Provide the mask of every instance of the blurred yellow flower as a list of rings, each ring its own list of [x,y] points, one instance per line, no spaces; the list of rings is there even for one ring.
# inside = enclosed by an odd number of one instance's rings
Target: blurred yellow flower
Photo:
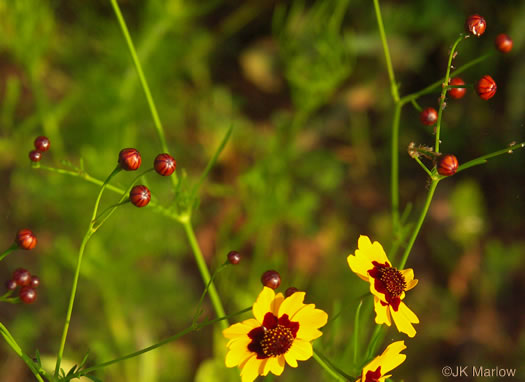
[[[391,326],[393,320],[396,326],[399,331],[405,333],[410,337],[414,337],[416,333],[413,324],[419,323],[419,319],[408,307],[402,300],[405,298],[405,292],[411,289],[417,285],[418,280],[414,278],[414,273],[412,269],[398,270],[392,266],[385,253],[380,243],[376,241],[373,244],[367,236],[361,235],[358,241],[358,249],[355,251],[355,255],[349,255],[347,259],[349,265],[352,271],[358,275],[361,279],[370,283],[370,291],[374,297],[374,306],[376,314],[375,322],[378,324],[384,324]]]
[[[386,378],[391,377],[387,373],[401,364],[406,359],[406,355],[400,354],[406,347],[403,341],[398,341],[389,345],[381,355],[373,359],[369,364],[364,367],[360,378],[355,382],[384,382]]]
[[[227,367],[240,366],[242,382],[252,382],[260,375],[264,376],[271,372],[276,375],[281,375],[284,369],[285,362],[292,367],[298,367],[297,360],[308,360],[313,354],[311,341],[321,336],[322,332],[318,329],[326,324],[329,315],[323,311],[315,308],[315,304],[303,304],[305,292],[296,292],[285,299],[282,293],[275,295],[273,289],[264,287],[253,306],[252,311],[255,318],[249,319],[231,326],[223,331],[223,335],[230,340],[227,344],[228,350],[225,361]]]

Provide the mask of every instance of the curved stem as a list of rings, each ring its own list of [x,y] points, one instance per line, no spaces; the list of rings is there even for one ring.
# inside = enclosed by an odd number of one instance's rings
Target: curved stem
[[[42,378],[39,373],[37,366],[22,350],[10,333],[4,325],[0,322],[0,333],[6,342],[20,358],[24,361],[31,371],[35,377],[39,382],[44,382]]]
[[[381,12],[378,0],[374,0],[374,7],[379,30],[384,53],[391,87],[391,92],[394,102],[398,103],[400,99],[399,98],[398,90],[395,78],[393,67],[391,60],[389,49],[383,24]]]
[[[336,380],[346,382],[344,381],[354,380],[355,378],[348,376],[343,373],[333,365],[326,361],[325,357],[322,357],[318,351],[315,348],[313,351],[313,357],[322,368]]]
[[[402,258],[398,267],[398,269],[403,269],[407,261],[409,255],[423,223],[428,211],[439,180],[433,179],[428,192],[425,204],[414,229],[406,248],[403,254]]]
[[[80,246],[77,261],[68,307],[64,326],[59,347],[55,369],[54,376],[57,377],[59,373],[69,327],[73,308],[76,294],[82,261],[83,256],[87,243],[95,231],[93,229],[94,222],[97,214],[98,209],[103,192],[111,178],[121,170],[118,165],[107,178],[104,182],[97,196],[90,223],[87,231]]]
[[[449,81],[452,62],[454,56],[455,50],[458,45],[465,37],[462,35],[460,35],[453,45],[450,52],[447,67],[445,78],[443,84],[442,90],[439,103],[438,117],[436,125],[435,144],[435,152],[439,154],[440,138],[440,134],[442,114],[443,110],[445,106],[445,99],[448,88]]]
[[[456,173],[467,169],[474,166],[483,164],[487,162],[487,159],[506,154],[512,154],[513,151],[517,149],[525,148],[525,142],[515,144],[508,147],[479,157],[469,161],[459,166]]]
[[[396,102],[392,124],[391,141],[391,193],[392,215],[393,232],[397,236],[399,229],[399,130],[401,110],[403,105],[399,102]]]
[[[210,298],[216,314],[219,318],[225,316],[223,305],[212,280],[201,250],[194,233],[191,221],[188,216],[188,219],[181,221],[193,252],[195,260],[205,285],[209,285],[208,289]],[[220,322],[223,329],[227,328],[229,324],[227,319]]]
[[[353,361],[354,367],[357,363],[357,358],[359,347],[359,338],[358,333],[359,335],[360,314],[361,308],[363,304],[363,300],[360,300],[360,301],[356,310],[354,322],[353,346]]]
[[[217,318],[198,324],[194,324],[172,336],[169,337],[155,344],[140,350],[117,358],[79,371],[80,372],[74,373],[79,377],[85,375],[90,372],[103,368],[115,363],[128,359],[139,356],[147,352],[151,351],[176,340],[189,333],[195,331],[212,324],[223,321],[246,312],[250,311],[253,308],[249,307],[240,311],[227,316]]]
[[[165,153],[169,153],[163,127],[156,108],[148,83],[146,79],[133,42],[125,21],[118,5],[117,0],[110,0],[112,6],[118,22],[127,45],[145,95],[148,104],[161,145],[162,149]],[[178,182],[177,174],[173,172],[171,179],[174,186],[176,186]]]
[[[15,242],[12,246],[7,249],[1,254],[0,255],[0,261],[2,261],[5,257],[18,248],[18,246]]]

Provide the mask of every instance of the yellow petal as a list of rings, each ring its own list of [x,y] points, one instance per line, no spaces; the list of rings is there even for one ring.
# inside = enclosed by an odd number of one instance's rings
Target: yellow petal
[[[327,313],[320,309],[316,309],[314,304],[308,304],[294,314],[290,320],[295,322],[299,322],[299,330],[296,337],[304,338],[308,337],[308,333],[313,334],[309,329],[315,329],[319,328],[323,326],[327,323],[328,317]]]
[[[306,341],[296,338],[290,348],[286,354],[289,354],[289,357],[294,359],[303,361],[309,359],[313,354],[313,350],[312,346],[310,342]]]
[[[367,282],[369,278],[368,270],[372,269],[372,264],[365,259],[350,254],[347,258],[347,262],[351,270],[355,273],[362,279]]]
[[[410,337],[415,337],[416,331],[412,324],[413,323],[419,323],[419,319],[417,317],[408,307],[405,303],[401,302],[397,312],[394,311],[392,307],[390,307],[390,311],[392,315],[395,324],[399,332],[406,333]]]
[[[374,241],[372,245],[372,250],[371,248],[370,253],[371,261],[375,261],[382,264],[387,264],[391,267],[391,264],[387,257],[385,252],[382,246],[379,242],[375,241]]]
[[[381,374],[386,377],[386,373],[387,373],[395,368],[405,361],[406,356],[400,352],[407,348],[403,341],[396,341],[388,346],[380,357],[381,359]]]
[[[290,320],[301,308],[305,307],[304,306],[303,301],[305,296],[305,292],[296,292],[284,300],[280,306],[279,311],[277,317],[281,317],[285,314],[287,314]]]
[[[270,364],[270,370],[273,374],[278,376],[281,375],[284,369],[285,363],[285,359],[283,355],[281,355],[277,357],[271,357],[269,362]]]
[[[264,376],[266,376],[270,370],[270,360],[273,358],[266,358],[264,359],[263,359],[259,367],[259,372],[258,370],[259,375]]]
[[[223,330],[223,335],[229,339],[233,339],[238,337],[247,335],[253,328],[260,326],[260,324],[254,319],[249,319],[240,323],[236,323],[227,328]]]
[[[243,382],[252,382],[256,379],[259,374],[259,368],[261,361],[262,360],[257,359],[256,355],[254,354],[253,356],[246,361],[242,367],[241,375],[242,381]]]
[[[376,313],[376,315],[375,320],[376,324],[386,324],[387,326],[391,326],[391,319],[389,309],[389,305],[382,305],[381,300],[374,296],[374,309]]]
[[[373,298],[377,298],[382,301],[386,303],[387,303],[385,294],[378,291],[375,287],[375,279],[371,277],[369,280],[370,288],[370,293],[375,297]]]
[[[296,368],[298,365],[296,358],[290,354],[289,350],[288,352],[284,354],[285,359],[289,366]]]
[[[278,313],[281,305],[285,298],[284,297],[282,293],[278,293],[275,297],[272,303],[270,308],[272,313],[277,317],[279,317]]]
[[[404,276],[406,284],[406,288],[405,290],[407,291],[413,288],[417,285],[418,281],[417,279],[414,279],[414,273],[412,269],[407,269],[400,271],[403,276]]]
[[[233,367],[241,364],[255,353],[250,352],[247,347],[250,342],[248,341],[237,341],[229,350],[225,358],[225,363],[227,367]]]
[[[253,306],[252,311],[255,318],[259,323],[263,324],[265,314],[272,311],[271,309],[273,301],[275,297],[275,293],[273,289],[266,287],[264,287]]]

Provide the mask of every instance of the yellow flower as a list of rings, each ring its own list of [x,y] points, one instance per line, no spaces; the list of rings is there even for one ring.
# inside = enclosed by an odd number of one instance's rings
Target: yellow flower
[[[323,311],[315,308],[315,304],[303,304],[305,292],[296,292],[285,299],[282,293],[275,295],[273,289],[264,287],[253,306],[252,310],[254,318],[232,325],[223,331],[223,335],[230,340],[227,344],[229,350],[226,356],[225,361],[227,367],[240,366],[242,382],[252,382],[260,375],[264,376],[271,372],[276,375],[281,375],[284,369],[285,362],[292,367],[298,367],[297,360],[308,360],[313,353],[311,341],[321,336],[322,332],[318,329],[326,324],[329,315]]]
[[[370,291],[374,296],[374,306],[376,314],[375,322],[378,324],[384,324],[391,326],[393,320],[396,326],[399,331],[405,333],[410,337],[415,337],[416,331],[412,324],[419,323],[419,319],[408,307],[402,300],[405,298],[405,292],[411,289],[417,285],[418,280],[414,278],[414,273],[412,269],[398,270],[390,263],[380,243],[376,241],[373,244],[367,236],[361,235],[358,241],[358,248],[355,252],[355,255],[349,255],[347,259],[349,265],[353,272],[357,274],[360,278],[370,283]]]
[[[363,369],[361,377],[355,382],[384,382],[386,378],[391,376],[386,374],[401,364],[406,359],[406,355],[400,354],[406,347],[403,341],[398,341],[389,345],[382,354],[374,359],[367,365]]]

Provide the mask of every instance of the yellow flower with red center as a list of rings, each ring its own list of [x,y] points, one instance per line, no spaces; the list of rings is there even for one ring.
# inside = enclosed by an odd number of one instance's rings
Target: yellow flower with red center
[[[384,324],[391,326],[393,320],[396,326],[399,331],[405,333],[410,337],[415,337],[416,331],[413,324],[419,323],[419,319],[407,306],[402,300],[405,298],[405,292],[411,289],[417,285],[418,280],[414,278],[414,273],[412,269],[399,270],[392,266],[385,253],[380,243],[376,241],[373,244],[367,236],[361,235],[358,241],[358,248],[355,252],[355,255],[349,255],[347,259],[349,265],[352,271],[358,275],[361,279],[370,283],[370,290],[374,297],[374,306],[376,314],[375,322],[378,324]]]
[[[374,359],[367,365],[363,368],[361,376],[356,382],[386,382],[384,381],[392,375],[386,374],[401,364],[406,359],[406,355],[400,353],[406,348],[404,341],[398,341],[389,345],[382,354]]]
[[[276,375],[281,375],[284,369],[285,363],[292,367],[298,367],[297,360],[303,361],[309,359],[313,354],[311,341],[321,336],[322,332],[318,329],[326,324],[328,317],[327,313],[319,309],[316,309],[314,304],[303,304],[305,292],[296,292],[285,299],[281,292],[276,295],[273,289],[264,287],[252,308],[253,316],[255,317],[233,325],[223,331],[223,335],[230,340],[227,344],[228,350],[225,361],[227,367],[240,366],[242,382],[252,382],[260,375],[265,376],[270,372]]]

